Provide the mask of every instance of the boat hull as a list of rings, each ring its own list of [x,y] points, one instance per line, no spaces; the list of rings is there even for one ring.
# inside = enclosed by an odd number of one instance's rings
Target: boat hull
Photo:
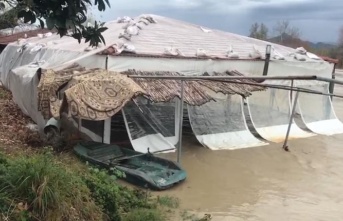
[[[155,156],[149,153],[145,154],[126,148],[120,147],[116,145],[104,144],[91,141],[81,142],[74,147],[74,152],[84,160],[100,167],[108,169],[115,168],[126,175],[119,178],[134,185],[155,190],[163,190],[171,188],[186,179],[186,172],[175,162],[158,157]]]

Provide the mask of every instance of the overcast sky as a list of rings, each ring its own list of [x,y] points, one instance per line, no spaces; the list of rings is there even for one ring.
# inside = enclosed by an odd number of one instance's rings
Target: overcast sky
[[[111,8],[100,14],[96,12],[95,14],[96,18],[105,21],[112,20],[122,16],[129,16],[133,17],[142,14],[155,14],[182,20],[196,24],[239,34],[248,35],[249,29],[252,23],[257,22],[264,22],[270,29],[269,35],[273,35],[273,26],[277,21],[284,20],[289,20],[292,25],[296,26],[300,29],[302,38],[316,42],[320,41],[329,42],[336,42],[340,27],[343,26],[343,0],[110,0],[111,4]]]

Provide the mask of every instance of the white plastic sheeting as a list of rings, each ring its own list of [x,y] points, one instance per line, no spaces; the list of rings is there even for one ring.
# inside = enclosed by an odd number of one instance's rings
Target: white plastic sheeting
[[[144,98],[138,98],[133,102],[129,102],[122,110],[126,126],[133,148],[138,151],[143,152],[147,152],[148,148],[149,148],[151,152],[170,149],[175,147],[178,142],[178,122],[179,118],[178,113],[178,102],[162,103],[152,103]]]
[[[113,56],[109,56],[108,61],[108,69],[114,71],[125,71],[129,69],[134,69],[142,71],[154,71],[158,70],[169,71],[175,71],[187,76],[196,75],[201,75],[205,72],[223,72],[229,70],[237,70],[248,75],[258,75],[262,74],[264,62],[262,61],[233,60],[223,60],[201,59],[188,59],[166,58],[155,58],[145,57]]]
[[[13,27],[15,28],[10,28],[2,29],[1,28],[0,33],[2,36],[6,36],[15,34],[28,31],[36,30],[40,28],[40,27],[36,25],[26,24],[22,24],[20,25]]]
[[[38,94],[37,93],[37,89],[38,79],[36,75],[37,68],[26,66],[22,66],[12,70],[8,78],[8,88],[12,93],[14,102],[18,105],[24,114],[30,116],[37,124],[40,129],[44,127],[46,122],[41,114],[38,110],[37,99]]]
[[[300,93],[298,103],[301,115],[301,117],[307,128],[315,133],[326,135],[331,135],[343,133],[343,125],[341,121],[337,117],[333,108],[331,100],[329,96],[312,94],[306,93]],[[301,86],[305,88],[318,91],[325,93],[329,93],[329,84],[323,84],[321,85]]]
[[[129,69],[135,69],[143,71],[156,71],[156,69],[166,71],[176,71],[185,75],[199,75],[205,72],[223,72],[229,70],[237,70],[246,75],[261,76],[264,66],[264,61],[238,60],[223,60],[201,59],[191,59],[155,58],[145,57],[113,56],[109,56],[108,65],[109,70],[118,71],[125,71]],[[331,78],[331,74],[333,69],[333,65],[326,62],[310,62],[288,61],[272,61],[269,65],[268,76],[297,76],[302,75],[309,76],[318,75],[316,76]],[[284,82],[280,81],[282,85],[289,84],[289,80]]]
[[[0,59],[0,79],[3,85],[12,92],[14,101],[18,104],[23,113],[31,117],[38,125],[41,130],[45,125],[46,121],[38,110],[37,101],[37,90],[38,80],[36,73],[39,67],[47,67],[59,65],[82,56],[85,53],[54,50],[43,49],[39,51],[31,52],[29,47],[21,52],[18,52],[19,46],[8,45],[2,53]]]
[[[57,67],[61,65],[68,65],[73,62],[77,62],[83,60],[84,66],[89,68],[100,67],[105,68],[105,63],[106,57],[104,56],[100,59],[89,59],[103,49],[98,49],[88,52],[73,50],[75,51],[62,50],[44,47],[37,51],[31,51],[36,46],[34,43],[35,38],[28,40],[28,44],[24,45],[19,45],[16,43],[9,44],[0,55],[0,80],[2,84],[12,92],[14,100],[23,112],[25,114],[31,117],[38,125],[41,131],[45,125],[46,121],[38,110],[37,103],[37,90],[38,80],[36,76],[36,72],[40,67],[47,68]],[[70,43],[75,44],[75,38],[71,41],[68,37],[66,41],[62,43],[65,47]],[[46,39],[41,39],[41,41],[46,41]]]
[[[213,150],[231,149],[236,149],[267,145],[267,143],[260,141],[251,134],[247,127],[243,113],[242,98],[236,94],[232,96],[222,96],[221,100],[216,102],[212,101],[200,106],[188,106],[188,110],[191,126],[196,137],[201,144]]]
[[[284,141],[289,124],[291,111],[290,92],[286,90],[274,89],[269,89],[262,92],[256,92],[251,96],[247,100],[249,112],[251,116],[252,123],[259,135],[265,139],[274,142],[282,142]],[[313,136],[313,134],[307,132],[299,128],[293,121],[288,139],[303,138]]]
[[[21,109],[40,125],[41,115],[33,104],[37,103],[36,90],[37,82],[34,78],[34,68],[38,69],[38,66],[34,67],[28,65],[33,62],[41,62],[40,67],[49,68],[76,62],[88,68],[105,68],[106,56],[94,55],[109,46],[127,43],[134,45],[137,54],[158,57],[136,57],[129,54],[121,56],[109,56],[108,63],[109,70],[116,71],[125,71],[129,69],[135,69],[143,71],[177,71],[186,75],[197,75],[214,71],[221,72],[229,70],[237,70],[247,75],[261,75],[264,65],[264,61],[230,60],[219,60],[210,58],[227,58],[228,38],[235,52],[243,59],[252,51],[252,45],[257,45],[257,49],[263,54],[267,43],[262,41],[215,30],[209,33],[204,32],[197,26],[158,16],[153,16],[157,23],[144,26],[139,35],[133,36],[130,42],[118,37],[124,30],[124,25],[116,22],[106,22],[107,29],[103,34],[107,44],[87,53],[88,43],[81,42],[81,44],[71,37],[65,37],[61,38],[56,34],[43,38],[37,37],[26,39],[21,43],[14,42],[7,46],[0,56],[0,79],[3,85],[12,91],[15,99]],[[308,59],[303,63],[289,57],[283,61],[271,61],[268,75],[317,75],[323,77],[331,77],[332,66],[325,62]],[[186,56],[195,56],[198,48],[203,47],[210,57],[198,59],[163,58],[164,49],[171,46],[176,47]],[[294,49],[274,45],[276,50],[284,56],[294,51]],[[169,145],[175,143],[175,137],[162,137],[161,146],[167,141]],[[36,51],[31,51],[38,46],[42,46]],[[154,143],[154,138],[146,142]],[[234,142],[238,143],[241,138],[237,138]],[[170,33],[169,37],[165,39],[166,33]],[[26,49],[22,48],[26,42]],[[17,74],[12,77],[12,72]],[[224,133],[229,132],[225,129]],[[34,96],[26,96],[28,94]]]
[[[94,141],[99,142],[103,142],[104,129],[104,121],[93,121],[83,120],[75,118],[71,117],[73,118],[69,118],[70,122],[72,123],[74,127],[79,129],[80,132],[85,134],[91,139]],[[110,143],[108,142],[104,142],[105,143]],[[62,120],[63,122],[63,117]]]

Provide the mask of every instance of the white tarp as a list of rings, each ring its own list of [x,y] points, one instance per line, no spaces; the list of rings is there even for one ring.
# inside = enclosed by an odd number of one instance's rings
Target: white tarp
[[[200,143],[205,146],[213,150],[231,149],[236,149],[267,145],[267,143],[260,141],[251,134],[247,127],[243,113],[242,98],[236,94],[232,96],[222,96],[222,99],[217,102],[212,101],[200,106],[188,106],[189,117],[193,132]]]
[[[37,92],[38,80],[35,72],[41,67],[44,68],[52,68],[69,65],[74,62],[78,62],[84,59],[88,59],[105,48],[100,48],[87,52],[81,49],[85,44],[78,45],[80,47],[75,47],[75,44],[79,44],[73,38],[61,38],[55,35],[50,38],[56,39],[56,43],[49,42],[46,37],[42,39],[38,38],[27,39],[27,44],[19,44],[15,42],[8,45],[0,55],[0,80],[3,86],[12,91],[14,101],[18,104],[23,113],[31,117],[38,125],[41,131],[45,125],[46,121],[38,110],[37,101]],[[84,66],[89,68],[100,67],[105,68],[105,63],[106,57],[102,55],[102,58],[98,60],[86,60]],[[54,47],[44,47],[34,51],[37,42],[44,42],[49,45],[54,45]],[[66,50],[70,44],[71,48],[78,48],[77,50]],[[63,46],[65,50],[58,49],[59,46]],[[81,132],[84,128],[86,132],[87,129],[81,126]],[[87,135],[92,136],[92,134]]]
[[[223,60],[201,59],[188,59],[160,58],[120,56],[109,56],[108,65],[109,70],[118,71],[125,71],[129,69],[134,69],[142,71],[154,71],[158,70],[169,71],[176,71],[185,75],[200,75],[206,72],[210,73],[215,72],[223,72],[229,70],[236,70],[248,76],[262,76],[264,65],[264,61],[238,60]],[[271,61],[269,67],[268,76],[309,76],[318,75],[316,76],[331,78],[331,74],[333,69],[333,65],[326,62],[310,62],[288,61]],[[279,84],[286,85],[291,81],[279,81]],[[317,81],[312,81],[317,83]]]
[[[331,135],[343,133],[343,125],[341,121],[337,117],[333,108],[331,100],[329,96],[312,94],[306,93],[300,93],[298,102],[299,108],[300,113],[303,121],[308,129],[316,133],[326,135]],[[329,93],[329,84],[323,84],[321,85],[301,86],[305,88],[318,91],[325,93]]]
[[[37,99],[38,94],[37,93],[38,78],[36,74],[37,68],[33,67],[25,66],[21,66],[11,71],[7,81],[9,90],[12,91],[13,98],[14,102],[18,105],[24,114],[30,116],[37,124],[40,130],[44,127],[46,122],[42,115],[38,110]]]
[[[223,32],[214,31],[210,33],[205,33],[197,26],[158,16],[152,16],[157,20],[156,24],[143,25],[143,29],[129,41],[118,37],[125,29],[126,24],[114,22],[106,23],[107,30],[103,33],[107,45],[90,51],[87,43],[79,43],[71,37],[60,38],[57,34],[43,38],[37,37],[26,39],[19,43],[15,42],[7,46],[0,56],[0,79],[3,85],[11,90],[19,107],[35,121],[40,125],[41,115],[33,104],[37,103],[37,96],[27,96],[23,94],[36,95],[37,82],[34,78],[33,70],[38,67],[51,68],[76,62],[88,68],[105,68],[106,56],[94,55],[107,47],[124,43],[134,47],[139,55],[153,55],[157,57],[139,57],[127,55],[108,56],[108,69],[114,71],[125,71],[129,69],[135,69],[143,71],[177,71],[186,75],[197,75],[214,71],[221,72],[229,70],[237,70],[247,75],[261,76],[264,64],[263,60],[258,61],[246,60],[224,60],[210,59],[215,57],[227,58],[225,46],[228,38],[232,43],[233,51],[237,52],[241,58],[247,58],[255,43],[263,55],[266,43],[258,40]],[[274,60],[270,63],[268,75],[317,75],[323,77],[329,77],[333,67],[326,62],[309,59],[303,63],[289,57],[283,61]],[[200,46],[204,48],[209,57],[197,59],[163,58],[165,50],[164,49],[173,45],[187,56],[195,56]],[[274,45],[277,50],[285,56],[295,49]],[[24,66],[39,61],[41,65],[34,67]],[[166,32],[170,32],[169,38],[165,38]],[[135,21],[141,20],[139,16]],[[17,73],[12,78],[12,73]],[[111,133],[108,129],[105,133]]]
[[[152,152],[171,149],[178,143],[178,121],[179,119],[177,102],[173,102],[164,104],[154,104],[143,98],[138,98],[133,102],[129,102],[122,110],[126,126],[133,148],[138,151],[146,153],[149,147],[151,153]]]
[[[251,96],[247,100],[249,112],[251,116],[252,123],[259,135],[265,139],[274,142],[283,142],[285,138],[289,123],[290,119],[291,108],[290,97],[290,92],[286,90],[274,89],[271,88],[266,91],[260,92],[256,92]],[[303,138],[313,136],[313,134],[307,132],[299,128],[293,121],[288,139]]]

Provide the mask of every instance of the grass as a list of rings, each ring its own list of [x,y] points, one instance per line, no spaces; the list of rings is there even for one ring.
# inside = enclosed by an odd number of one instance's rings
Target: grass
[[[110,175],[107,171],[87,166],[79,162],[76,158],[69,154],[65,153],[54,154],[48,148],[41,151],[13,155],[9,156],[0,152],[0,221],[15,220],[35,221],[42,220],[57,221],[72,220],[88,220],[131,221],[150,220],[167,221],[170,216],[171,210],[179,207],[179,203],[178,199],[168,196],[157,197],[153,198],[148,190],[132,189],[118,184],[116,176]]]
[[[0,99],[9,99],[10,97],[10,93],[6,90],[1,89],[0,92]]]
[[[10,201],[16,205],[15,211],[11,215],[5,214],[15,220],[21,216],[25,215],[28,220],[49,220],[53,221],[66,220],[76,220],[76,217],[88,220],[102,220],[102,211],[95,203],[91,196],[91,193],[80,177],[65,170],[65,169],[54,162],[49,154],[45,153],[28,157],[24,156],[19,157],[14,160],[1,160],[0,179],[0,193],[5,205],[7,204],[7,210],[11,210],[11,205],[8,205]]]
[[[94,168],[82,163],[70,152],[53,153],[51,148],[45,148],[44,143],[37,134],[27,129],[26,125],[33,122],[21,112],[11,99],[11,94],[0,86],[0,130],[0,221],[40,221],[44,220],[55,221],[77,221],[84,220],[95,221],[100,220],[111,221],[152,220],[165,221],[170,220],[179,206],[178,199],[168,196],[153,198],[148,190],[133,189],[118,184],[117,179],[118,174],[111,176],[105,171]]]
[[[175,209],[179,207],[179,199],[173,197],[167,196],[158,196],[157,199],[158,204],[165,207]]]
[[[133,210],[126,215],[123,220],[126,221],[162,221],[167,220],[167,218],[160,210],[152,209],[140,209],[142,208]]]

